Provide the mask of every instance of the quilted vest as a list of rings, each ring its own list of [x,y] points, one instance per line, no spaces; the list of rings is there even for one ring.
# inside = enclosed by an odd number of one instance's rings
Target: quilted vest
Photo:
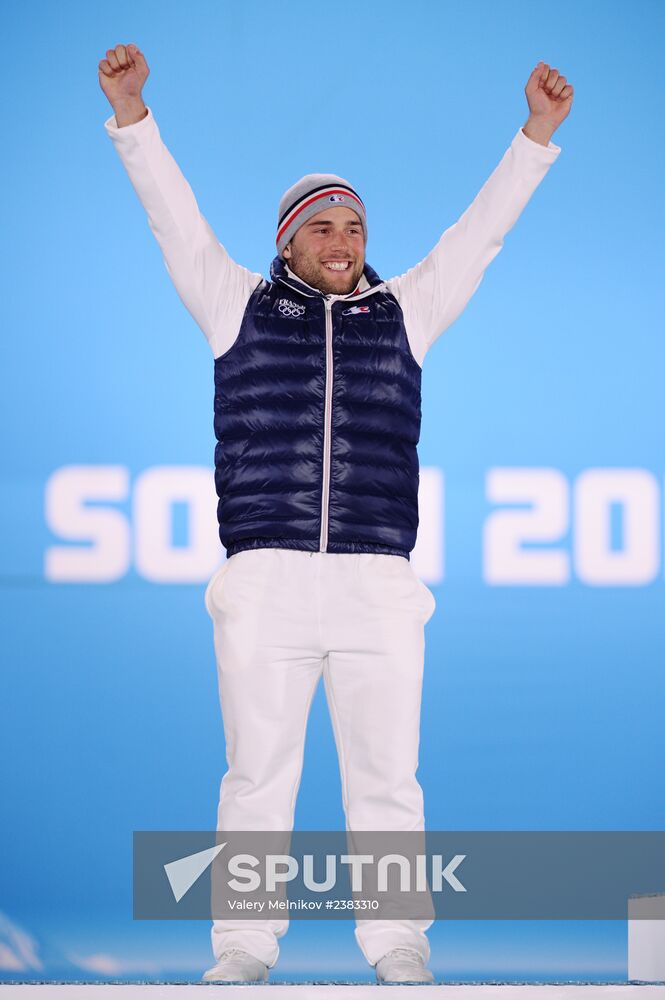
[[[271,281],[262,280],[249,298],[235,343],[214,362],[215,481],[220,540],[229,557],[241,550],[268,547],[337,553],[387,553],[409,558],[417,535],[419,470],[417,450],[421,420],[421,369],[410,350],[401,306],[369,264],[364,272],[371,288],[350,298],[327,295],[291,278],[280,256],[271,263]]]

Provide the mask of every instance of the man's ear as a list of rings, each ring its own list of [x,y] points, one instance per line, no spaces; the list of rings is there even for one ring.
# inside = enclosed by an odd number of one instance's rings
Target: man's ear
[[[282,256],[287,260],[291,258],[291,248],[290,241],[284,248],[282,252]]]

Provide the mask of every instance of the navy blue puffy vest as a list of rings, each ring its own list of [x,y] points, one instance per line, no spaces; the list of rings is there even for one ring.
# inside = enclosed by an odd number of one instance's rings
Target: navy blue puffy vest
[[[401,306],[368,264],[364,272],[371,288],[356,296],[331,301],[326,295],[290,278],[279,255],[271,262],[271,281],[261,281],[248,301],[239,333],[232,347],[215,360],[215,479],[220,539],[229,557],[241,550],[268,547],[339,553],[385,553],[409,557],[417,534],[419,469],[417,450],[421,420],[421,368],[410,351]]]

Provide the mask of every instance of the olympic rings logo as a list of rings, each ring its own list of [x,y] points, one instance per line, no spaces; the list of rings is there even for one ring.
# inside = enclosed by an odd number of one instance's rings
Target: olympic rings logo
[[[290,318],[297,318],[303,315],[305,311],[305,305],[296,303],[287,299],[283,298],[278,301],[278,307],[281,314]]]

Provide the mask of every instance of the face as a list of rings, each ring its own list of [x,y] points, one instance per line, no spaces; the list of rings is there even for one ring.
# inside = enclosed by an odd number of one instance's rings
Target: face
[[[354,290],[363,272],[365,260],[365,249],[363,229],[358,214],[347,207],[335,206],[313,216],[297,230],[294,236],[281,254],[294,272],[305,282],[327,294],[348,294]]]

